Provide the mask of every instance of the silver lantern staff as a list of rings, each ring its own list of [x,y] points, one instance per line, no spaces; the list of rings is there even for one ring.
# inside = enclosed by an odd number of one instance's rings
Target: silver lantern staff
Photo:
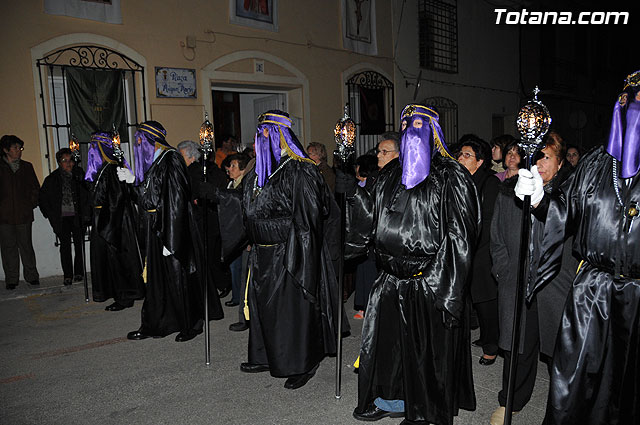
[[[204,295],[204,308],[205,316],[204,320],[205,334],[205,364],[210,366],[210,340],[208,294],[208,281],[209,277],[208,256],[208,200],[205,196],[198,200],[203,211],[203,231],[204,257],[202,263],[203,267]],[[213,151],[214,141],[214,128],[208,118],[208,115],[205,111],[205,120],[200,128],[199,138],[203,155],[203,183],[206,184],[208,180],[207,168],[207,164],[209,156]]]
[[[340,234],[340,251],[338,267],[338,303],[336,311],[337,317],[336,372],[336,381],[335,396],[338,400],[341,396],[342,331],[343,307],[344,265],[344,253],[346,226],[346,193],[337,193],[338,203],[341,211]],[[334,136],[336,143],[336,149],[334,152],[334,165],[343,172],[349,174],[353,174],[353,156],[355,152],[354,144],[356,135],[356,124],[348,115],[349,105],[347,104],[344,109],[344,114],[342,118],[337,121],[334,131]]]
[[[83,221],[82,208],[81,195],[79,191],[77,194],[77,204],[79,216],[78,218],[81,231],[81,249],[83,268],[83,275],[85,298],[85,302],[89,302],[88,284],[86,266],[86,261],[85,242],[84,238],[85,234],[85,229]],[[80,144],[76,136],[72,132],[69,142],[69,148],[72,152],[72,156],[76,167],[82,163],[81,162]],[[83,182],[83,181],[78,182],[81,191]]]
[[[518,277],[515,295],[515,300],[510,359],[504,425],[511,425],[517,366],[519,351],[519,344],[521,332],[520,327],[522,310],[524,299],[524,285],[527,280],[529,267],[528,260],[531,225],[530,213],[531,207],[531,195],[525,195],[523,202],[521,228],[521,240],[519,254]],[[537,99],[540,89],[536,86],[533,92],[534,98],[526,103],[521,109],[517,118],[517,127],[522,136],[519,145],[526,153],[526,169],[531,170],[533,156],[542,146],[542,138],[547,132],[552,121],[548,110],[544,104]]]

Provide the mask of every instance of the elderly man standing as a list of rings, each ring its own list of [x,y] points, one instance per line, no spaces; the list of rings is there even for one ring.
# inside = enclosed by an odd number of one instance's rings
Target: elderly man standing
[[[2,157],[0,161],[0,248],[5,276],[6,289],[13,290],[18,286],[20,258],[23,265],[23,274],[26,281],[33,285],[39,285],[39,276],[36,266],[36,258],[32,243],[31,229],[34,218],[33,209],[37,206],[38,200],[39,183],[31,163],[21,159],[25,143],[15,135],[4,135],[0,140],[0,153]]]
[[[470,338],[465,308],[466,285],[480,224],[479,202],[475,187],[468,173],[447,151],[438,122],[438,115],[433,109],[418,105],[409,105],[402,111],[402,133],[399,161],[386,159],[398,150],[392,140],[383,140],[378,147],[378,156],[383,167],[373,188],[368,192],[345,174],[339,173],[337,190],[348,196],[346,255],[352,257],[363,254],[373,246],[381,271],[372,288],[363,324],[358,381],[358,405],[353,414],[357,420],[374,421],[386,417],[405,417],[405,423],[436,423],[440,425],[451,425],[459,408],[475,410],[475,399],[471,370]]]
[[[69,286],[74,281],[79,281],[83,279],[84,269],[82,248],[85,226],[89,219],[90,215],[88,192],[84,184],[84,171],[74,163],[72,152],[69,148],[62,148],[56,154],[58,168],[45,178],[39,194],[39,207],[44,217],[48,219],[54,232],[60,241],[60,256],[64,277],[63,284]],[[74,254],[72,260],[72,241],[73,239]]]
[[[399,157],[399,134],[396,132],[387,132],[382,135],[382,139],[379,143],[376,149],[376,152],[378,160],[378,168],[381,170],[385,168],[388,164],[396,164],[398,161],[392,162]]]

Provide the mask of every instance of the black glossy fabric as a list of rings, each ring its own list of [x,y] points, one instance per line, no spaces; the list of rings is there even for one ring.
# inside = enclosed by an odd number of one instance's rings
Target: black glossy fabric
[[[518,176],[506,180],[501,184],[494,211],[491,234],[491,243],[492,269],[498,283],[499,347],[507,352],[511,350],[513,326],[521,240],[522,202],[515,196],[514,189]],[[521,329],[519,345],[519,353],[530,356],[525,350],[525,339],[533,337],[525,334],[527,329],[540,329],[534,337],[540,341],[537,346],[541,352],[549,357],[553,356],[556,339],[565,303],[579,262],[572,256],[571,239],[562,243],[562,267],[536,293],[537,303],[536,314],[530,314],[524,300],[521,316]],[[531,222],[531,232],[529,238],[529,268],[525,285],[536,281],[537,267],[543,251],[542,244],[545,228],[545,221],[540,211],[545,207],[539,206],[529,215]],[[545,188],[545,192],[558,192],[560,184],[566,180],[571,171],[563,166],[552,181]],[[526,323],[533,318],[539,323],[534,326]]]
[[[612,181],[612,157],[601,147],[587,155],[581,160],[574,175],[560,196],[552,198],[548,206],[542,259],[536,290],[555,274],[560,266],[563,239],[570,235],[575,235],[573,249],[575,254],[585,260],[573,283],[572,290],[564,310],[552,366],[549,399],[544,423],[548,425],[556,424],[619,425],[640,423],[640,283],[640,233],[638,217],[630,218],[625,214],[633,202],[640,202],[640,188],[637,175],[629,185],[619,179],[624,208],[618,204]]]
[[[409,190],[401,185],[402,169],[397,159],[391,162],[382,170],[370,195],[360,187],[354,198],[348,200],[347,241],[346,253],[350,258],[364,254],[371,243],[374,247],[380,273],[372,288],[363,325],[358,382],[358,412],[366,411],[376,397],[405,400],[405,417],[412,421],[420,420],[443,425],[450,425],[459,408],[475,410],[475,398],[471,367],[470,341],[466,308],[467,280],[480,226],[480,208],[475,187],[468,172],[457,162],[436,154],[432,160],[430,174],[423,182]]]
[[[290,159],[285,156],[280,162],[281,169],[271,176],[259,195],[254,196],[255,171],[251,171],[243,179],[243,192],[241,200],[230,191],[220,193],[220,215],[236,221],[227,227],[234,230],[235,236],[225,235],[225,228],[221,229],[223,242],[233,240],[244,242],[244,233],[252,246],[249,260],[250,280],[248,286],[248,299],[250,314],[249,352],[248,359],[251,364],[269,364],[271,375],[283,377],[308,372],[318,364],[324,356],[336,352],[336,331],[338,298],[336,278],[328,249],[328,235],[334,234],[324,227],[329,223],[333,223],[337,213],[337,206],[317,166],[307,162]],[[238,208],[241,204],[244,213],[226,214],[221,210]],[[345,332],[349,329],[345,318]]]
[[[202,160],[191,163],[188,167],[188,171],[192,188],[192,198],[194,215],[196,220],[201,238],[204,244],[204,231],[205,211],[204,204],[207,204],[206,214],[207,218],[207,251],[208,256],[207,261],[209,269],[209,277],[214,283],[216,288],[221,291],[231,287],[231,274],[228,264],[224,264],[221,258],[220,224],[217,207],[213,202],[202,199],[198,196],[201,190],[200,186],[204,184],[203,179],[203,169]],[[219,189],[224,189],[228,181],[226,173],[219,168],[214,162],[208,161],[207,168],[207,184]]]
[[[176,332],[201,329],[204,317],[203,285],[201,279],[201,243],[191,204],[191,189],[186,165],[180,154],[173,149],[167,149],[159,156],[145,174],[145,179],[138,187],[138,205],[141,213],[146,252],[147,289],[143,307],[141,331],[150,336],[164,336]],[[216,290],[210,283],[208,290],[209,296],[209,319],[221,319],[223,314]],[[163,246],[172,253],[168,256],[163,256]]]
[[[138,245],[135,220],[135,208],[131,200],[129,189],[125,183],[119,181],[116,173],[117,165],[107,163],[98,171],[93,188],[92,197],[93,216],[90,249],[91,277],[93,301],[102,302],[112,298],[121,305],[131,305],[133,301],[144,298],[144,284],[142,278],[142,269],[141,256]]]

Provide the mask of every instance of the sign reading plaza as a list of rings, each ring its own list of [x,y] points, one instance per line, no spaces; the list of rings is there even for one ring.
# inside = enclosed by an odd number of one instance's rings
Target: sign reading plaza
[[[507,9],[493,9],[497,15],[496,24],[504,23],[510,25],[522,24],[525,25],[540,25],[549,24],[572,25],[593,25],[620,24],[627,25],[629,18],[629,12],[580,12],[575,20],[574,13],[567,11],[562,12],[552,11],[544,11],[546,12],[534,11],[530,12],[523,8],[522,11],[517,11],[507,12]]]

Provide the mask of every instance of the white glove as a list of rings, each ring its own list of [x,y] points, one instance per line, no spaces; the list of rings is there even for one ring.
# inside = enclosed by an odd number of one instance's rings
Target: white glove
[[[163,246],[163,256],[166,256],[164,257],[171,255],[171,253],[167,248]]]
[[[135,177],[132,172],[128,169],[123,167],[118,167],[117,170],[118,179],[121,181],[131,184],[135,181]]]
[[[518,172],[519,175],[517,183],[515,187],[515,194],[519,199],[523,200],[526,195],[531,195],[531,204],[535,206],[541,201],[544,195],[543,182],[536,165],[531,168],[531,171],[524,169],[520,169]]]

